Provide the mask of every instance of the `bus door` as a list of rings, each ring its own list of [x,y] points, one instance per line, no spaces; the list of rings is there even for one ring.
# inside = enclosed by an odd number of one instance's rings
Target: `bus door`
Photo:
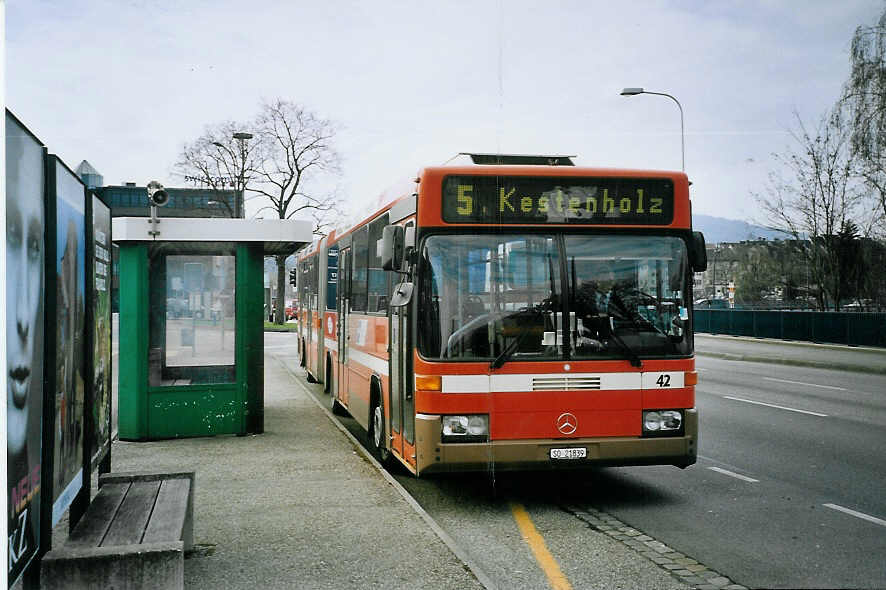
[[[339,277],[339,287],[337,291],[337,305],[338,319],[336,329],[339,368],[336,389],[339,399],[346,405],[348,398],[348,372],[346,364],[348,360],[348,324],[351,270],[351,248],[345,248],[339,251],[338,267]]]
[[[391,306],[390,368],[391,396],[391,411],[392,449],[410,464],[415,466],[414,437],[415,418],[414,413],[413,384],[411,377],[411,357],[409,321],[409,305],[401,306]]]

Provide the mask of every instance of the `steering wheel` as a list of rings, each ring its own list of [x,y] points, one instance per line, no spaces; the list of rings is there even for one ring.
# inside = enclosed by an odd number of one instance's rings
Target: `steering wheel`
[[[466,334],[474,330],[478,327],[488,325],[509,314],[509,312],[487,312],[472,319],[452,333],[447,340],[441,351],[441,357],[446,358],[451,356],[451,352],[455,344]]]

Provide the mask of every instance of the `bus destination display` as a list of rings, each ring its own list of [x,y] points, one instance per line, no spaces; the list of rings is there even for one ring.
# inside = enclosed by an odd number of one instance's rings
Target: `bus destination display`
[[[666,225],[672,222],[674,210],[674,185],[670,179],[658,178],[522,177],[483,176],[449,176],[444,179],[442,189],[442,220],[451,223],[575,224]]]

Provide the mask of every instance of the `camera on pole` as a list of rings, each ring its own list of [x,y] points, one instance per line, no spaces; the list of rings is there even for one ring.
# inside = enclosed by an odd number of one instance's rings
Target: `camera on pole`
[[[160,221],[158,217],[158,211],[157,207],[161,207],[167,205],[169,198],[168,192],[164,188],[162,184],[157,181],[150,181],[147,185],[147,191],[150,204],[151,216],[148,221],[151,225],[152,229],[147,232],[155,238],[160,235],[159,226]]]
[[[153,206],[166,206],[169,200],[169,196],[162,184],[157,181],[152,181],[147,184],[148,197]]]

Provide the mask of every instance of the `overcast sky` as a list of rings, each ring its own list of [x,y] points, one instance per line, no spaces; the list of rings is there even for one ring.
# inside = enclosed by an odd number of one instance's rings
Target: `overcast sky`
[[[667,97],[618,95],[625,86],[670,93],[679,99],[685,113],[685,166],[693,185],[694,212],[736,219],[761,220],[750,192],[762,190],[774,151],[785,151],[794,110],[812,125],[836,101],[849,70],[849,46],[855,27],[873,25],[884,9],[884,0],[780,1],[539,2],[506,0],[450,2],[227,0],[6,0],[6,105],[73,169],[85,158],[112,184],[158,179],[169,187],[182,185],[170,173],[184,143],[197,137],[208,123],[253,118],[263,98],[292,100],[341,125],[336,144],[344,160],[340,187],[353,214],[362,212],[385,189],[427,165],[441,164],[459,151],[575,154],[579,165],[678,170],[681,166],[679,110]]]

